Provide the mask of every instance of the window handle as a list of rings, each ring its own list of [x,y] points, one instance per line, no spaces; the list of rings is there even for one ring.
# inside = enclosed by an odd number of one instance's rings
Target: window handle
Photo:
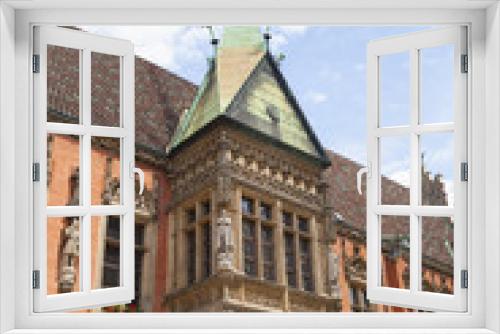
[[[130,177],[133,178],[134,178],[135,174],[138,174],[139,178],[139,187],[140,185],[139,191],[139,195],[142,195],[144,188],[144,177],[145,179],[144,173],[142,170],[142,169],[135,167],[135,165],[132,161],[130,164]]]
[[[357,175],[357,189],[359,194],[362,195],[362,188],[361,190],[362,182],[362,175],[365,174],[367,175],[367,178],[371,176],[370,173],[370,164],[369,162],[367,167],[364,167],[358,170]]]

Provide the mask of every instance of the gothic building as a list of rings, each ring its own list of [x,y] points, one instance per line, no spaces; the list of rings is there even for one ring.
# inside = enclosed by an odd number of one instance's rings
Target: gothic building
[[[408,311],[397,307],[369,304],[366,295],[366,197],[356,192],[356,172],[363,166],[338,154],[323,149],[309,126],[266,43],[268,36],[255,27],[226,29],[202,83],[199,87],[139,57],[135,59],[136,163],[146,173],[144,194],[136,197],[135,228],[135,299],[131,304],[91,311]],[[52,217],[47,223],[47,288],[49,294],[73,292],[79,285],[79,219]],[[48,48],[47,117],[52,122],[77,123],[79,110],[79,54],[72,49],[52,46]],[[79,137],[58,134],[47,137],[48,205],[73,205],[79,201]],[[425,221],[428,230],[423,239],[423,289],[449,294],[453,289],[453,222],[433,220]],[[115,216],[92,218],[92,289],[118,285],[119,227]],[[92,197],[104,205],[117,201],[119,179],[119,149],[113,141],[97,137],[92,142]],[[93,115],[103,124],[114,121],[118,93],[114,78],[118,64],[114,58],[100,54],[92,58]],[[383,284],[404,289],[408,281],[408,249],[405,241],[409,233],[400,221],[383,235]],[[424,203],[446,205],[448,201],[441,178],[422,168]],[[388,199],[409,196],[408,188],[384,178],[383,196]]]
[[[335,257],[331,244],[336,232],[332,229],[332,217],[326,201],[326,187],[322,175],[330,163],[326,154],[307,121],[285,80],[258,27],[229,27],[224,29],[223,36],[191,107],[182,117],[168,149],[168,171],[172,185],[172,200],[169,206],[170,217],[169,260],[168,276],[172,278],[164,300],[168,311],[333,311],[339,308]]]

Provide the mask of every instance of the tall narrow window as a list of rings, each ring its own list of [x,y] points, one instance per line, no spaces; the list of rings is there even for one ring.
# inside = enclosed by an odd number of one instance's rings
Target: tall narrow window
[[[106,232],[106,244],[103,265],[103,279],[102,288],[119,286],[120,248],[120,216],[111,216],[107,217]]]
[[[142,277],[144,260],[144,256],[146,251],[145,244],[145,235],[144,237],[145,229],[145,225],[141,223],[136,223],[135,228],[135,283],[135,296],[134,303],[137,309],[142,308],[140,303],[142,295],[141,291],[143,286]]]
[[[311,254],[311,244],[309,239],[305,238],[300,238],[300,245],[301,267],[302,277],[303,289],[306,291],[313,291],[313,282]]]
[[[288,286],[293,287],[297,287],[296,270],[295,251],[294,238],[294,234],[292,233],[285,232],[284,236],[285,248],[285,259],[286,271]]]
[[[246,274],[250,276],[256,276],[257,274],[256,238],[256,226],[255,221],[248,219],[243,219],[242,223],[243,231],[243,242],[244,264],[244,269]]]
[[[275,271],[274,248],[274,232],[272,226],[261,226],[261,244],[263,260],[263,269],[264,279],[269,280],[275,280]]]
[[[186,233],[187,261],[187,281],[188,285],[194,283],[196,279],[196,235],[194,230],[191,230]]]
[[[203,278],[207,278],[210,276],[211,272],[212,259],[212,255],[211,248],[212,250],[211,223],[206,223],[202,225],[202,247],[203,251],[202,260],[202,274]]]

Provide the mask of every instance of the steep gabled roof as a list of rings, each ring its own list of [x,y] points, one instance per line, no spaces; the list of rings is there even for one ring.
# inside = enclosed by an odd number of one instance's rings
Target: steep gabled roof
[[[172,141],[167,149],[168,153],[172,154],[201,131],[219,118],[233,122],[270,139],[272,143],[278,144],[326,164],[329,162],[323,148],[309,125],[294,96],[287,84],[272,55],[267,52],[259,27],[227,27],[224,31],[221,45],[218,49],[216,58],[211,60],[206,75],[190,108],[182,118]]]
[[[135,56],[135,136],[137,157],[152,156],[157,163],[164,163],[166,145],[171,142],[172,137],[177,127],[179,115],[190,106],[197,90],[197,86],[183,78],[143,58]],[[48,120],[54,122],[77,123],[79,116],[78,60],[79,53],[72,49],[53,46],[49,46],[47,50],[47,94]],[[108,80],[116,75],[115,69],[120,67],[116,57],[99,53],[95,53],[92,57],[92,66],[93,72],[99,75],[93,79],[92,92],[92,114],[93,120],[97,120],[98,124],[105,125],[118,114],[112,111],[119,110],[119,88],[114,84],[117,80]]]

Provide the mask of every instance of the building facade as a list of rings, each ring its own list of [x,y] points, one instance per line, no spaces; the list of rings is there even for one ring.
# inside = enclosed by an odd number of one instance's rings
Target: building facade
[[[136,298],[132,304],[102,309],[108,311],[180,312],[184,311],[412,311],[395,307],[369,304],[366,297],[366,198],[356,192],[356,173],[362,166],[333,152],[324,150],[309,125],[266,43],[269,37],[253,27],[226,29],[199,87],[141,58],[136,57],[136,163],[146,173],[145,192],[136,199]],[[51,218],[48,222],[48,294],[74,292],[79,286],[79,219],[75,218]],[[78,123],[79,87],[73,86],[78,80],[79,56],[76,50],[49,46],[48,81],[48,119],[55,122]],[[69,205],[78,201],[79,137],[54,135],[48,138],[48,205]],[[428,219],[424,224],[431,233],[424,235],[423,284],[427,291],[451,292],[453,288],[453,222]],[[119,284],[117,266],[119,259],[119,224],[116,217],[93,217],[92,224],[92,287],[96,289]],[[92,142],[92,197],[97,203],[113,204],[119,194],[119,145],[104,138],[95,138]],[[408,282],[408,230],[404,220],[395,220],[389,223],[383,242],[383,285],[405,289]],[[113,57],[98,55],[92,59],[92,115],[103,124],[114,121],[119,87],[114,87],[118,65]],[[422,169],[424,198],[431,204],[447,204],[443,180]],[[389,179],[383,179],[386,199],[409,196],[408,189]]]

